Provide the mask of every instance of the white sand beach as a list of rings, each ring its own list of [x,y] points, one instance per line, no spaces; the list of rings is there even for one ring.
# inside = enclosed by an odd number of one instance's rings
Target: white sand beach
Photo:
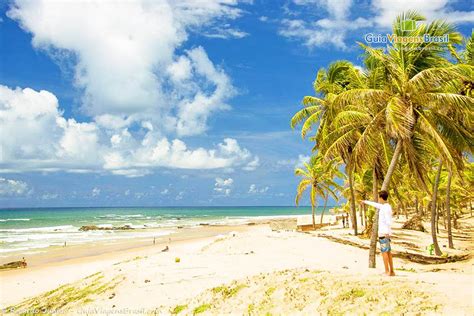
[[[15,306],[20,311],[40,308],[65,314],[87,313],[92,314],[124,313],[143,314],[169,314],[179,312],[184,315],[199,312],[206,314],[305,314],[338,312],[345,313],[405,313],[471,315],[473,310],[473,259],[444,264],[425,265],[395,258],[396,277],[381,276],[383,267],[381,259],[377,257],[377,269],[368,269],[368,251],[348,245],[344,245],[318,236],[319,232],[304,233],[286,230],[272,230],[269,224],[262,223],[254,225],[220,227],[214,235],[167,243],[169,250],[162,252],[166,244],[160,244],[42,264],[29,268],[0,272],[1,307]],[[325,232],[349,237],[350,230],[332,227]],[[472,251],[472,240],[454,240],[459,247],[466,247]],[[394,235],[406,233],[396,227]]]

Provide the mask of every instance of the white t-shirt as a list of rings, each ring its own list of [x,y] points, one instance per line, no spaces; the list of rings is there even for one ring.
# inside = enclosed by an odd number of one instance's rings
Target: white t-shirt
[[[379,237],[382,237],[386,235],[391,235],[392,231],[391,232],[392,218],[392,209],[390,204],[388,203],[381,204],[379,203],[364,200],[363,203],[374,207],[378,209],[379,209],[379,213],[378,232]]]

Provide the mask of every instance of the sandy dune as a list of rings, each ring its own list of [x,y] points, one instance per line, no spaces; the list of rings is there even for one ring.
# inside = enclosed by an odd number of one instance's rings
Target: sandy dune
[[[165,315],[183,308],[182,314],[191,314],[202,305],[203,313],[214,314],[231,312],[260,314],[265,312],[278,313],[302,313],[338,311],[342,312],[395,313],[404,312],[473,314],[473,287],[472,260],[442,265],[422,265],[398,259],[394,260],[398,276],[391,278],[380,275],[382,263],[377,257],[378,269],[367,269],[368,254],[365,250],[337,243],[318,237],[316,233],[309,234],[290,231],[272,231],[268,225],[254,225],[236,232],[229,231],[223,235],[172,244],[168,252],[161,252],[161,247],[150,247],[127,251],[118,255],[113,253],[69,264],[0,273],[2,307],[18,304],[17,308],[45,307],[55,309],[68,314],[86,312],[91,314],[118,313],[152,313],[156,311]],[[60,289],[28,301],[24,300],[67,283],[71,283]],[[391,297],[374,300],[377,288]],[[331,306],[324,298],[324,292],[335,301]],[[297,295],[292,304],[288,304],[288,295]],[[264,293],[270,288],[274,288],[266,301]],[[294,287],[293,294],[287,289]]]

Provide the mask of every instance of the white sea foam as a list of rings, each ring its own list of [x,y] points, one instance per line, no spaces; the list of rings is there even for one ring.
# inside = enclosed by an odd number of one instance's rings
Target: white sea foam
[[[27,228],[15,229],[0,229],[0,232],[13,233],[23,233],[34,232],[41,233],[45,232],[66,231],[77,231],[77,228],[71,225],[63,225],[61,226],[40,227]]]
[[[97,227],[102,228],[109,228],[113,227],[113,224],[109,224],[107,223],[105,224],[101,224],[97,225]]]
[[[0,219],[0,222],[15,221],[30,221],[30,219],[26,218],[15,218],[13,219]]]
[[[120,220],[122,219],[137,218],[141,218],[146,217],[142,214],[104,214],[106,215],[101,215],[96,217],[96,218],[101,219],[116,219]]]

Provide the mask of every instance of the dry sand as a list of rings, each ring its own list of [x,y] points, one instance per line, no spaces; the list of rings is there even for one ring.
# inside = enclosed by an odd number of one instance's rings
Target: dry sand
[[[58,309],[61,314],[148,314],[152,313],[167,314],[181,310],[180,314],[192,314],[201,311],[205,314],[297,314],[339,313],[362,314],[395,313],[473,315],[473,260],[439,265],[422,265],[394,258],[397,277],[382,277],[382,260],[377,256],[377,269],[368,269],[368,254],[366,250],[337,243],[318,237],[316,233],[302,233],[291,231],[273,231],[268,224],[221,228],[217,234],[171,243],[169,251],[161,253],[162,245],[132,249],[37,266],[31,269],[0,272],[0,307],[15,306],[21,309],[42,308]],[[472,237],[467,240],[454,240],[458,246],[472,248]],[[350,230],[332,229],[341,235],[349,235]]]

